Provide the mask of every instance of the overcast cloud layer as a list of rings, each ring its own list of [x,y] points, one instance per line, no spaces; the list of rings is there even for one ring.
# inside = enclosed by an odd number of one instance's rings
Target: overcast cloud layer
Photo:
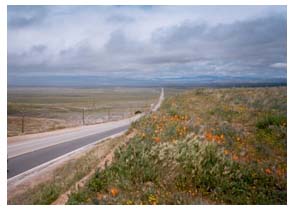
[[[49,84],[65,83],[82,85],[91,83],[100,84],[131,83],[146,84],[151,81],[165,83],[200,82],[204,79],[236,80],[249,79],[273,79],[286,78],[287,74],[287,15],[285,6],[184,6],[165,7],[159,6],[31,6],[8,6],[8,85],[32,85],[40,83]]]

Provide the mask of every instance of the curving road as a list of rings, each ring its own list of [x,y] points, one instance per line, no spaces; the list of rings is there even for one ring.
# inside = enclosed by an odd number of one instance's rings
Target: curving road
[[[8,138],[8,169],[7,175],[8,179],[13,177],[59,157],[76,150],[97,142],[108,137],[125,131],[129,128],[130,124],[140,118],[143,114],[127,119],[94,125],[66,129],[50,132],[12,137]],[[164,89],[162,88],[158,102],[152,109],[152,111],[156,111],[160,106],[164,98]]]

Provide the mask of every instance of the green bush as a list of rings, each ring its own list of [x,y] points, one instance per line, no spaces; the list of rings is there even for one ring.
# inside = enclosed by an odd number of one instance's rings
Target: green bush
[[[274,115],[268,114],[270,115],[267,115],[261,120],[257,122],[256,127],[260,129],[266,129],[270,127],[268,126],[280,126],[287,122],[286,116],[284,115]]]
[[[34,202],[34,204],[46,205],[50,204],[57,199],[60,193],[60,187],[54,184],[52,185],[47,185],[43,184],[45,185],[41,186],[43,189],[41,194],[40,195],[39,199],[36,199]]]
[[[77,191],[79,192],[74,192],[70,194],[69,199],[67,203],[67,204],[72,205],[82,204],[86,202],[87,200],[87,196],[88,198],[87,194],[83,191]]]
[[[97,170],[93,178],[93,179],[90,180],[88,184],[89,189],[94,192],[98,192],[102,190],[107,184],[108,183],[107,176],[103,176],[105,175],[102,173],[101,174],[99,170]]]

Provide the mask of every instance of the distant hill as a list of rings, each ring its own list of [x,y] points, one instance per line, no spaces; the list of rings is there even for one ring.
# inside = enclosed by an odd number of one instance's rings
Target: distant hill
[[[47,86],[70,87],[91,87],[112,86],[147,87],[162,86],[169,87],[167,86],[190,87],[202,87],[200,86],[208,87],[212,87],[257,86],[272,86],[287,85],[287,78],[269,78],[247,77],[232,77],[222,76],[200,75],[201,76],[177,77],[170,77],[147,79],[114,78],[91,76],[53,76],[39,77],[33,76],[8,78],[8,86]]]

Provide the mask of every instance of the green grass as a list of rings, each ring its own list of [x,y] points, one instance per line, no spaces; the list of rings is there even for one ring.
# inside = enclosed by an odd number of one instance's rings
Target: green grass
[[[274,87],[272,88],[252,88],[200,89],[188,91],[166,99],[159,112],[146,116],[137,122],[133,123],[132,128],[137,133],[128,145],[117,150],[113,163],[102,171],[97,171],[86,187],[71,195],[69,204],[287,204],[287,152],[287,100],[286,87]],[[113,193],[114,189],[119,193]]]
[[[257,122],[256,128],[257,127],[259,129],[270,129],[270,126],[283,126],[283,124],[286,124],[287,118],[285,116],[281,115],[266,115],[264,118]]]

